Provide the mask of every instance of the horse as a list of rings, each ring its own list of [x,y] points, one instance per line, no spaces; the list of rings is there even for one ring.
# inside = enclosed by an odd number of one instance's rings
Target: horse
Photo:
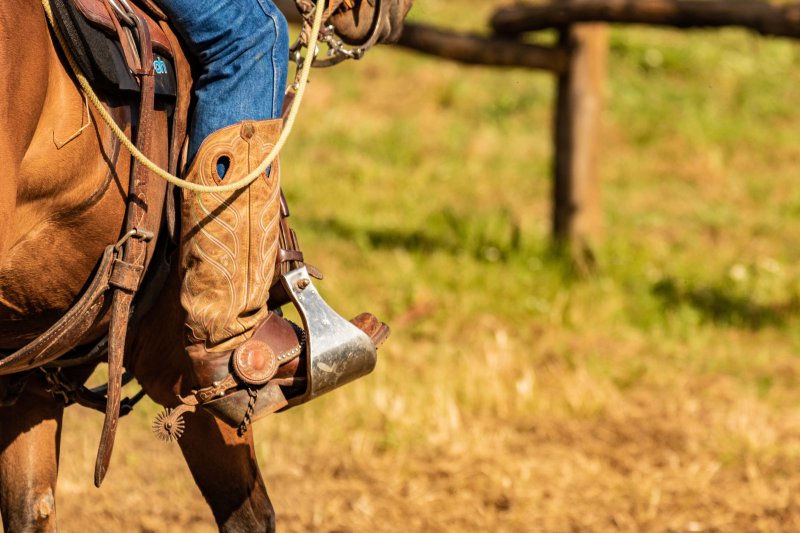
[[[0,5],[0,64],[6,74],[0,80],[0,166],[4,169],[0,187],[0,346],[0,353],[16,350],[42,333],[68,311],[85,289],[107,244],[117,242],[123,233],[132,161],[110,130],[88,106],[38,2],[27,0],[4,0]],[[34,371],[0,377],[0,513],[5,531],[56,531],[56,486],[64,399],[55,395],[47,373]],[[275,531],[275,514],[257,463],[251,432],[241,433],[203,411],[186,414],[186,426],[178,444],[194,479],[211,509],[220,531]],[[166,269],[164,286],[129,336],[125,354],[125,365],[153,401],[165,407],[175,407],[177,395],[187,392],[189,369],[183,346],[183,312],[179,302],[180,279],[176,261],[150,267]],[[413,0],[392,0],[379,41],[395,40]],[[127,134],[131,133],[134,112],[114,94],[105,94],[104,105]],[[63,369],[63,378],[82,384],[96,368],[97,361]],[[355,18],[334,20],[348,41],[357,41],[361,9],[358,0]],[[101,318],[78,342],[88,345],[103,337],[109,318]],[[190,65],[181,54],[176,54],[176,68],[188,71]],[[155,155],[155,163],[167,167],[167,154]]]

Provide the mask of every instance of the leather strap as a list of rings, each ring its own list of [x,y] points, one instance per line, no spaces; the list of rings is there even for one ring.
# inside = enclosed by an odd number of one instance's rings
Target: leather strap
[[[114,285],[109,332],[108,368],[108,389],[105,416],[95,467],[94,483],[99,488],[108,470],[120,413],[122,370],[127,333],[133,300],[141,280],[147,256],[147,244],[142,238],[131,238],[125,242],[122,260],[125,265],[125,282]],[[138,16],[136,25],[142,69],[138,74],[141,87],[141,96],[136,144],[145,155],[153,155],[153,128],[155,81],[153,69],[152,45],[148,27],[143,17]],[[126,232],[147,230],[141,226],[145,221],[148,206],[147,197],[148,185],[154,180],[149,171],[139,163],[134,161],[129,190]]]
[[[172,115],[171,132],[171,140],[169,148],[169,172],[175,174],[182,171],[179,167],[184,145],[187,144],[188,112],[192,96],[192,74],[188,61],[177,59],[174,64],[178,86],[177,94]],[[179,242],[177,222],[179,206],[175,185],[168,184],[165,201],[166,227],[169,237],[174,244]],[[170,46],[174,51],[175,58],[179,58],[182,53],[181,44],[167,21],[161,21],[160,25]]]
[[[250,340],[266,345],[275,358],[276,370],[290,363],[299,357],[306,344],[305,334],[303,330],[282,317],[271,312],[268,317]],[[234,372],[213,385],[193,391],[192,395],[181,400],[185,403],[196,404],[205,404],[243,386],[251,386],[255,384],[248,381],[245,376],[239,373],[234,362]],[[257,385],[264,385],[266,383],[257,383]],[[193,396],[196,401],[190,401]],[[236,357],[235,350],[232,357]],[[274,373],[269,378],[273,378]]]
[[[139,0],[139,3],[153,15],[154,17],[160,21],[165,21],[168,19],[167,16],[160,8],[156,3],[150,0]]]
[[[108,0],[103,0],[103,4],[107,11],[117,35],[124,58],[128,68],[134,75],[139,75],[141,71],[142,67],[140,54],[136,54],[136,43],[132,41],[132,35],[129,31],[125,31],[122,27]]]
[[[114,287],[131,292],[135,292],[138,288],[141,281],[144,269],[143,265],[130,263],[117,259],[114,262],[114,267],[109,282]]]
[[[93,26],[100,29],[109,34],[118,32],[114,23],[117,16],[113,11],[109,13],[106,0],[69,0],[83,17]],[[156,50],[171,57],[175,51],[170,41],[154,19],[150,27],[153,40],[153,44]],[[146,0],[132,2],[133,10],[138,13],[147,12],[159,20],[166,20],[164,14],[154,4]],[[141,4],[142,10],[137,4]]]
[[[106,248],[96,272],[86,291],[71,309],[50,328],[30,343],[12,354],[0,358],[0,375],[12,374],[41,366],[56,359],[72,349],[104,313],[112,267],[115,257],[115,246],[111,245]]]

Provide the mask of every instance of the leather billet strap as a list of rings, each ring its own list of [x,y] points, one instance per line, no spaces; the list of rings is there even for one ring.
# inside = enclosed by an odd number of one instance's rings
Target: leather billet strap
[[[108,355],[108,389],[104,423],[95,466],[94,482],[99,488],[107,472],[114,443],[120,412],[122,370],[127,333],[133,300],[142,278],[147,258],[147,238],[136,238],[137,235],[153,235],[149,228],[144,228],[148,207],[148,196],[152,196],[153,187],[164,186],[143,166],[134,160],[129,186],[128,207],[126,218],[126,234],[133,236],[123,243],[122,257],[118,261],[118,267],[123,273],[113,286]],[[154,152],[153,125],[155,110],[155,80],[153,66],[152,42],[147,24],[142,15],[136,15],[136,32],[140,68],[133,71],[140,80],[141,94],[136,139],[136,146],[145,154],[152,157]]]

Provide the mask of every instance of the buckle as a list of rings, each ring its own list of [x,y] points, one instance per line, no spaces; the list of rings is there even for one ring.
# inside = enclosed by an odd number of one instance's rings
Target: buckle
[[[145,230],[141,230],[137,228],[133,228],[124,234],[120,239],[114,246],[115,252],[119,252],[125,243],[132,238],[140,239],[145,242],[148,242],[154,238],[154,233],[150,231]]]

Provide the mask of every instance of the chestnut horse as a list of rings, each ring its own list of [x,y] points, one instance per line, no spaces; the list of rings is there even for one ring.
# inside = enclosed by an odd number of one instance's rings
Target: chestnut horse
[[[44,331],[71,307],[92,275],[105,246],[118,240],[123,227],[131,159],[108,129],[88,108],[55,43],[39,2],[31,0],[1,0],[0,5],[0,113],[0,221],[0,351],[14,351]],[[48,392],[43,373],[34,371],[26,377],[25,389],[12,405],[0,407],[0,511],[5,531],[56,531],[55,495],[64,402]],[[256,461],[251,431],[240,437],[235,429],[200,411],[187,416],[186,428],[179,444],[193,476],[222,531],[274,531],[274,512]],[[183,316],[178,297],[178,272],[172,267],[166,286],[151,309],[131,335],[125,363],[151,399],[163,406],[174,406],[189,368],[183,349]],[[392,0],[388,27],[381,40],[395,39],[412,0]],[[129,108],[109,102],[108,108],[129,134],[131,129]],[[76,381],[86,380],[95,367],[91,365],[66,370],[67,376]],[[0,403],[16,381],[0,376]],[[98,340],[104,333],[99,326],[83,342]],[[357,30],[352,21],[340,21],[344,32]],[[166,154],[156,161],[165,167]]]

